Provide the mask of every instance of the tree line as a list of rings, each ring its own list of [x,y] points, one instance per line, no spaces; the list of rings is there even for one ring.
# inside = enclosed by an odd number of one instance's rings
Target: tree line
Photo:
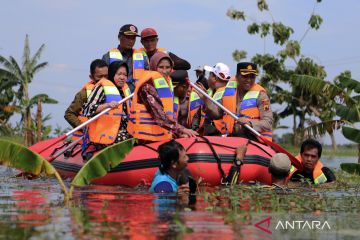
[[[274,130],[278,128],[286,128],[286,126],[280,126],[280,120],[291,116],[293,123],[292,133],[293,138],[291,144],[298,146],[306,137],[317,137],[328,133],[331,138],[333,148],[336,152],[336,140],[334,136],[334,131],[340,129],[346,138],[358,144],[360,164],[360,131],[355,125],[360,122],[360,85],[359,81],[352,79],[350,70],[340,73],[332,80],[326,80],[327,74],[324,68],[311,58],[301,53],[301,44],[309,31],[319,29],[323,21],[322,17],[315,13],[317,5],[321,3],[321,0],[314,1],[314,6],[307,23],[307,29],[300,39],[294,39],[295,30],[290,26],[276,20],[271,12],[266,0],[257,0],[257,7],[260,14],[268,14],[271,21],[256,22],[249,19],[244,11],[232,8],[228,10],[227,16],[234,20],[246,22],[248,34],[258,36],[265,41],[271,39],[275,48],[280,50],[274,53],[265,52],[256,54],[250,59],[263,70],[259,83],[267,89],[272,103],[282,106],[282,110],[274,112]],[[247,57],[247,52],[243,50],[234,50],[233,55],[234,60],[238,62]],[[287,65],[291,61],[295,67],[290,69]]]

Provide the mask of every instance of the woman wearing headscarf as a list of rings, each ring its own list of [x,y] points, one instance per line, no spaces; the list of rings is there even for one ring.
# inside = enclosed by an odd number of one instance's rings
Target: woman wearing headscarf
[[[89,97],[87,102],[84,106],[84,116],[90,118],[101,112],[107,108],[112,108],[109,112],[88,125],[88,133],[90,141],[91,142],[99,144],[111,144],[123,141],[132,137],[127,131],[128,115],[130,107],[130,102],[128,101],[122,104],[117,103],[122,99],[130,95],[131,93],[126,83],[128,76],[128,67],[125,62],[117,61],[110,64],[109,68],[108,79],[103,78],[96,84]]]
[[[177,123],[174,117],[174,96],[172,82],[170,77],[173,67],[173,62],[167,53],[157,52],[152,57],[150,61],[150,71],[147,71],[140,79],[135,88],[130,114],[130,120],[128,124],[128,130],[131,135],[138,139],[149,141],[161,141],[173,139],[173,135],[176,137],[195,137],[197,134],[194,130],[188,129]]]

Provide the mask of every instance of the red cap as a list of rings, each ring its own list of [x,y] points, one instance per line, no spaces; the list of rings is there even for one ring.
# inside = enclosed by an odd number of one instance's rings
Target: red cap
[[[141,38],[144,38],[152,36],[158,36],[158,35],[155,29],[151,28],[144,28],[146,29],[142,30],[141,34]]]

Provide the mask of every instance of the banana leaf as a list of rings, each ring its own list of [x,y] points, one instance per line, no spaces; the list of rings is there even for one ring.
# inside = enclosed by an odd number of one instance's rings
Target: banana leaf
[[[348,139],[352,141],[360,144],[360,129],[358,129],[350,127],[343,126],[342,129],[343,135]]]
[[[356,163],[341,163],[340,167],[341,167],[342,170],[349,173],[354,174],[360,175],[360,164]]]
[[[128,140],[112,145],[104,149],[97,155],[90,159],[80,170],[74,178],[71,184],[71,193],[74,186],[79,187],[87,185],[94,179],[99,177],[104,176],[113,168],[117,166],[125,158],[126,154],[131,151],[136,140],[134,139],[128,139]]]
[[[68,196],[68,191],[56,169],[45,159],[40,155],[30,150],[24,146],[10,141],[4,140],[0,140],[0,164],[8,166],[36,175],[43,173],[47,175],[55,175],[59,182],[64,192],[66,197]]]

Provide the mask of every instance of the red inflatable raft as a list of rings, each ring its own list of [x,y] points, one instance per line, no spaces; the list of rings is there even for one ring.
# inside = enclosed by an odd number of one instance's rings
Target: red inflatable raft
[[[214,151],[218,155],[221,160],[221,167],[227,175],[234,160],[236,147],[246,144],[248,140],[243,138],[233,137],[206,137],[206,139],[199,137],[194,138],[185,138],[177,139],[185,148],[189,157],[188,168],[196,180],[201,178],[204,183],[214,186],[221,184],[221,175],[218,162],[215,157]],[[118,166],[114,168],[105,176],[94,180],[93,184],[118,185],[124,185],[133,187],[142,184],[149,185],[159,165],[157,147],[164,142],[151,143],[151,144],[135,146],[131,152],[126,157]],[[240,169],[239,180],[244,182],[257,181],[267,184],[271,184],[271,177],[268,171],[269,162],[271,157],[275,153],[271,148],[256,142],[251,141],[248,145],[246,154]],[[80,145],[73,150],[73,154],[69,157],[65,157],[64,153],[51,162],[63,178],[73,178],[85,163],[82,159]],[[58,143],[41,154],[46,157],[64,148],[64,143]],[[35,151],[40,149],[49,144],[50,139],[33,145],[31,149]]]

